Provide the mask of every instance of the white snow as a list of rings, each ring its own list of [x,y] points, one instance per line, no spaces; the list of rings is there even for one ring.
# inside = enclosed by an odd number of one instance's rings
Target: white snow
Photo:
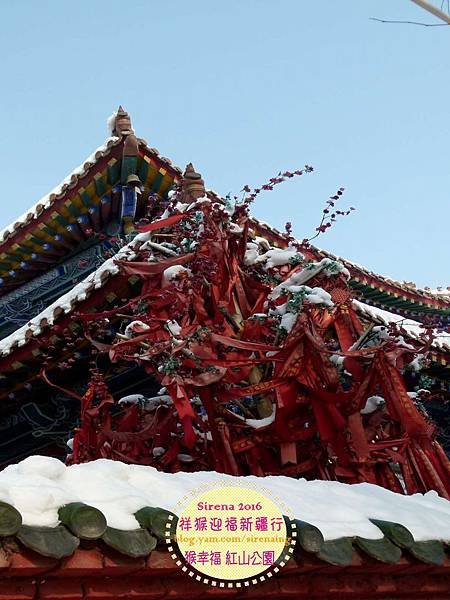
[[[416,340],[420,341],[426,333],[422,324],[412,319],[403,317],[373,306],[370,306],[357,300],[353,300],[353,305],[360,314],[367,316],[371,319],[380,322],[380,321],[386,325],[393,322],[401,326],[408,336]],[[433,347],[443,350],[450,350],[450,334],[444,332],[436,334],[432,344]]]
[[[361,414],[366,415],[370,414],[374,412],[385,404],[385,399],[380,396],[370,396],[367,400],[365,406],[360,411]]]
[[[281,318],[280,326],[288,332],[290,332],[294,326],[296,322],[297,318],[298,315],[294,313],[288,312],[284,313]]]
[[[194,459],[191,455],[183,453],[179,453],[177,456],[177,458],[180,462],[185,463],[191,463],[195,460]]]
[[[154,447],[152,451],[152,454],[154,458],[158,458],[164,454],[165,454],[166,450],[165,448],[161,447]]]
[[[247,244],[247,249],[244,256],[244,265],[249,266],[254,265],[259,256],[259,251],[257,243],[249,242]]]
[[[172,281],[176,277],[183,273],[189,276],[192,274],[191,270],[181,265],[174,265],[164,270],[162,278],[163,282],[163,287],[168,286]]]
[[[170,395],[165,394],[161,394],[156,396],[145,399],[144,406],[147,411],[152,411],[163,405],[165,406],[169,406],[173,404],[173,401]]]
[[[310,290],[305,298],[305,303],[316,304],[323,304],[326,306],[331,307],[334,305],[331,299],[331,295],[326,291],[322,288],[318,287],[315,287]],[[309,286],[300,286],[306,288]]]
[[[350,278],[350,273],[346,267],[340,262],[329,258],[323,258],[322,261],[309,263],[305,268],[304,271],[309,271],[314,278],[318,273],[323,272],[326,276],[331,277],[336,275],[342,273],[347,279]]]
[[[176,320],[167,320],[166,322],[166,326],[168,330],[173,337],[179,337],[179,336],[181,332],[181,327]]]
[[[147,397],[141,394],[132,394],[121,398],[118,403],[119,405],[126,404],[139,404],[143,407],[148,411],[152,411],[159,407],[163,405],[168,406],[174,403],[173,402],[171,396],[162,394],[157,396],[151,397]]]
[[[417,372],[421,370],[423,366],[424,360],[424,355],[422,354],[418,354],[408,365],[409,368]]]
[[[128,324],[125,329],[124,334],[127,338],[131,338],[137,335],[141,334],[150,329],[149,325],[139,320],[135,320]]]
[[[336,355],[333,355],[329,356],[329,359],[336,367],[341,368],[343,367],[344,359],[345,361],[345,356]]]
[[[294,308],[290,303],[292,301],[289,300],[273,309],[269,311],[269,316],[281,316],[280,326],[288,332],[290,332],[294,326],[299,312],[301,311],[303,303],[310,304],[318,304],[330,307],[334,306],[330,294],[320,287],[311,288],[304,285],[299,285],[288,284],[286,288],[287,281],[292,280],[292,276],[285,282],[273,289],[269,297],[277,298],[284,294],[290,293],[295,297],[296,293],[302,295],[301,303]]]
[[[246,418],[245,423],[256,429],[259,429],[267,426],[271,424],[275,421],[276,409],[274,404],[272,411],[272,413],[267,417],[259,419],[250,419]]]
[[[300,286],[313,277],[310,276],[313,271],[308,269],[304,269],[300,271],[297,271],[290,276],[272,290],[270,297],[276,299],[286,291],[290,291],[293,287],[294,291],[299,291]],[[314,288],[317,289],[322,289],[320,288]],[[304,286],[305,288],[308,286]]]
[[[119,405],[126,404],[138,404],[143,403],[146,401],[146,397],[141,394],[132,394],[123,397],[118,401]]]
[[[173,250],[162,244],[157,243],[149,240],[140,248],[142,249],[146,249],[150,248],[154,250],[156,250],[164,254],[171,256],[178,256],[176,252]]]
[[[429,296],[435,296],[444,300],[450,300],[450,286],[445,287],[439,286],[433,290],[426,286],[421,288],[410,282],[396,280],[388,276],[377,273],[354,261],[340,257],[328,251],[323,250],[315,246],[311,247],[320,255],[326,255],[327,260],[333,260],[341,262],[350,277],[357,280],[360,276],[369,275],[374,276],[380,283],[384,282],[394,285],[401,289],[408,289],[418,295]],[[260,221],[252,215],[252,221],[264,226],[273,231],[276,230],[267,224]],[[348,269],[356,270],[352,273]],[[296,240],[298,243],[302,240]]]
[[[261,248],[266,251],[271,249],[272,247],[267,239],[263,237],[259,236],[255,236],[255,238],[254,238],[257,245]]]
[[[445,296],[450,298],[450,286],[444,287],[441,286],[439,287],[431,289],[426,287],[423,289],[429,294],[440,296]]]
[[[188,493],[206,483],[225,482],[230,485],[255,485],[289,507],[294,516],[317,526],[327,540],[348,536],[359,536],[374,539],[382,538],[382,532],[367,519],[372,518],[401,523],[410,530],[416,540],[438,539],[450,542],[450,503],[433,492],[403,496],[372,484],[365,483],[349,485],[332,481],[309,481],[280,476],[256,477],[235,477],[214,472],[179,472],[174,474],[162,473],[151,467],[132,465],[104,459],[67,467],[57,459],[41,456],[32,456],[0,472],[0,500],[10,503],[18,509],[26,525],[56,526],[58,522],[58,508],[69,502],[80,501],[94,506],[103,512],[110,526],[124,530],[134,529],[139,526],[133,515],[136,511],[145,506],[156,506],[177,512],[177,504]]]
[[[305,285],[296,285],[292,283],[287,283],[296,275],[293,275],[284,282],[275,287],[270,294],[269,298],[276,299],[285,294],[290,292],[292,294],[300,293],[304,294],[304,302],[312,304],[324,304],[325,306],[332,307],[333,303],[331,299],[331,295],[325,290],[323,288],[317,287],[312,288]]]
[[[243,232],[243,228],[235,223],[230,223],[229,228],[230,232],[234,234],[239,235]]]
[[[289,247],[284,249],[278,248],[273,248],[269,250],[263,254],[258,256],[254,261],[255,264],[262,264],[266,270],[271,269],[275,267],[289,264],[292,259],[297,258],[301,259],[303,258],[296,248]]]
[[[118,110],[116,110],[108,117],[107,122],[107,127],[109,135],[112,136],[115,128],[115,122],[118,112]]]
[[[265,238],[257,236],[255,240],[247,243],[247,248],[244,259],[244,263],[248,266],[261,264],[265,270],[273,269],[272,268],[289,264],[294,258],[298,263],[304,258],[295,247],[290,246],[285,248],[272,247]]]
[[[326,258],[317,263],[310,263],[301,270],[294,273],[283,282],[281,283],[272,290],[271,297],[276,298],[280,296],[285,289],[293,291],[296,287],[300,286],[307,287],[302,285],[304,284],[312,279],[322,272],[328,276],[332,276],[342,272],[348,278],[350,275],[346,268],[341,263]],[[321,288],[313,288],[316,290]]]

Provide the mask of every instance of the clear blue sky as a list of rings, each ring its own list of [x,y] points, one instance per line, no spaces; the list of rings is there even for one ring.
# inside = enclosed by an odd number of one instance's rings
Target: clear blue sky
[[[0,226],[6,225],[53,187],[106,138],[106,118],[121,102],[131,114],[136,132],[181,167],[192,160],[209,187],[223,193],[239,191],[245,183],[255,186],[280,170],[297,168],[308,162],[316,172],[259,197],[254,209],[256,216],[280,228],[290,219],[299,238],[313,231],[325,199],[341,185],[347,190],[342,202],[358,208],[321,239],[320,246],[384,274],[430,286],[450,284],[448,231],[450,180],[449,155],[450,129],[450,28],[381,24],[368,20],[372,17],[439,22],[407,0],[93,0],[67,1],[3,0],[0,45],[2,93],[0,97],[2,194]]]

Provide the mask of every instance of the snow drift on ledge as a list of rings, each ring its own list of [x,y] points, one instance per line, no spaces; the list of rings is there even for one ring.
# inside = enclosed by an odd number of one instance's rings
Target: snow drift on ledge
[[[327,540],[348,536],[358,536],[373,539],[382,537],[381,531],[368,520],[372,518],[401,523],[410,530],[416,541],[435,539],[450,541],[450,502],[440,497],[435,492],[403,496],[374,485],[365,483],[350,485],[336,482],[298,480],[282,476],[254,477],[235,477],[214,472],[178,473],[172,474],[160,472],[151,467],[134,465],[103,459],[67,467],[57,459],[41,456],[31,456],[17,464],[8,466],[0,474],[0,500],[11,504],[19,510],[26,525],[55,527],[58,523],[58,508],[69,502],[80,501],[98,508],[105,516],[109,526],[124,530],[134,529],[139,526],[133,515],[136,511],[145,506],[155,506],[175,511],[175,505],[187,493],[204,484],[226,479],[232,485],[259,484],[290,507],[294,516],[317,526]]]

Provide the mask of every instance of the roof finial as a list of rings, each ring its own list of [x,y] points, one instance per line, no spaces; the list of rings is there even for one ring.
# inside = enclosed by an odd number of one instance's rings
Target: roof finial
[[[202,178],[201,174],[197,173],[193,166],[191,162],[186,167],[183,176],[182,188],[184,195],[189,197],[190,199],[194,201],[201,197],[205,196],[206,192],[204,182]]]
[[[134,132],[131,122],[131,118],[121,105],[120,105],[114,117],[112,125],[112,134],[114,135],[121,136],[135,133]]]

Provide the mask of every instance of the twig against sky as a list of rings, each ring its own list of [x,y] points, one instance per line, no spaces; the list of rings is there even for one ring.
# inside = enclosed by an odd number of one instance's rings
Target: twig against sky
[[[371,17],[369,17],[369,19],[375,21],[383,23],[394,24],[406,24],[422,26],[427,27],[439,27],[443,26],[446,27],[450,25],[450,23],[440,23],[432,24],[412,21],[394,20],[390,20]]]

